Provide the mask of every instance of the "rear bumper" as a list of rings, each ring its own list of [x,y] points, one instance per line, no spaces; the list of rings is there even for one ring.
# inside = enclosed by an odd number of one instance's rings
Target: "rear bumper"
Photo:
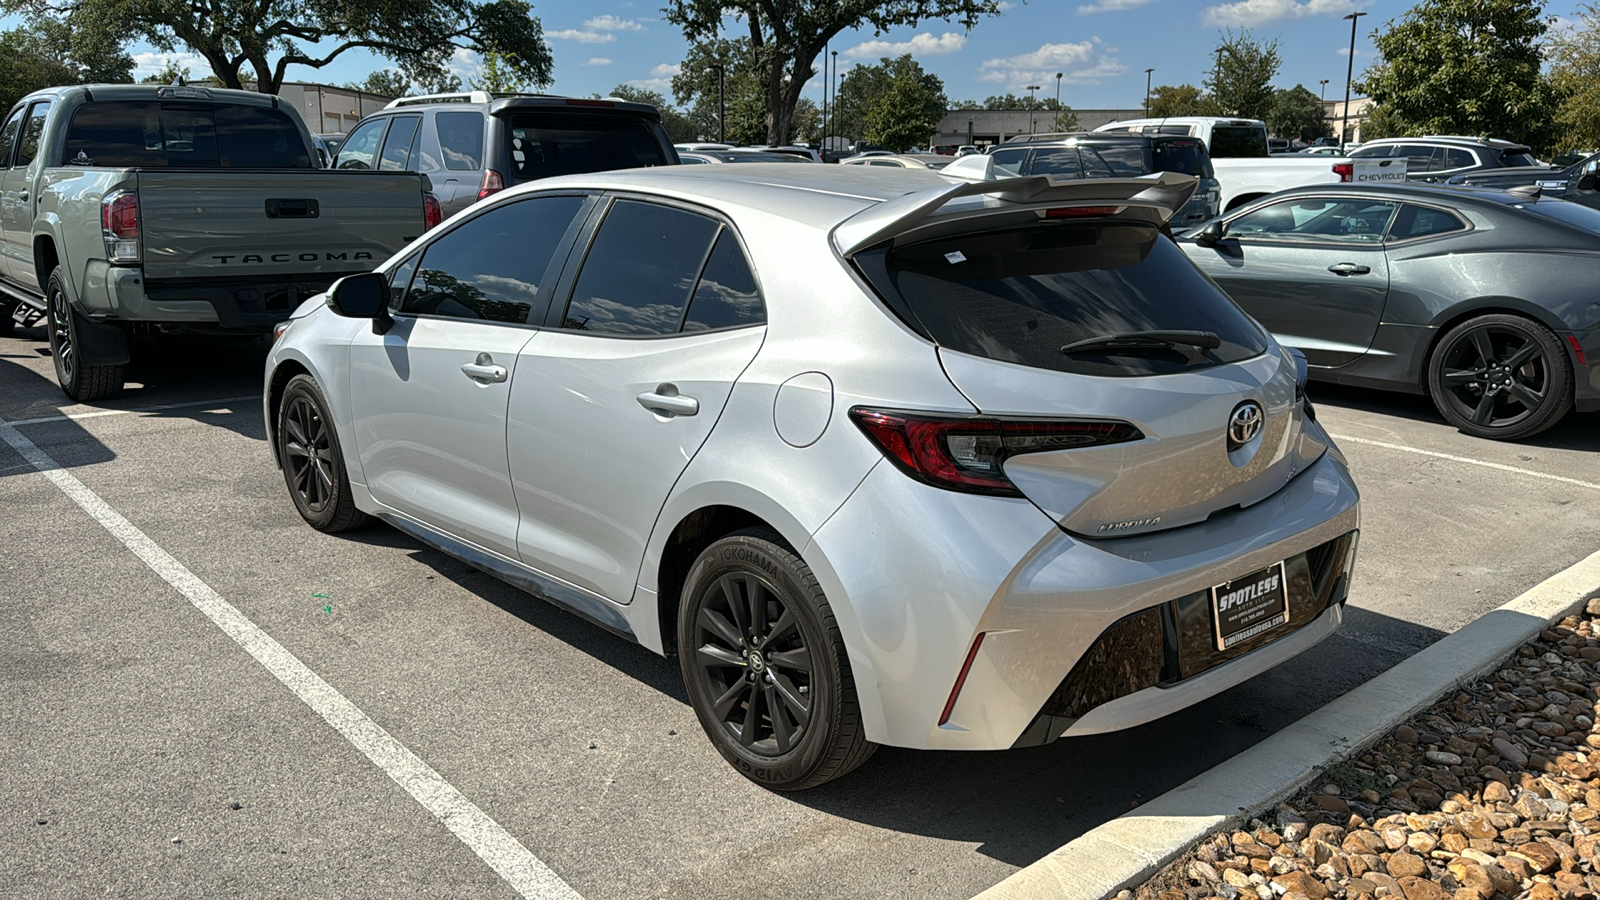
[[[196,329],[248,333],[268,333],[274,324],[289,316],[305,298],[324,291],[340,275],[290,276],[234,281],[199,280],[179,282],[149,282],[137,267],[90,265],[81,302],[86,313],[95,320],[173,325]]]
[[[1312,550],[1358,530],[1359,496],[1345,466],[1330,452],[1274,495],[1248,508],[1219,513],[1197,525],[1117,539],[1087,540],[1068,535],[1027,501],[959,494],[920,485],[889,466],[877,466],[851,498],[817,533],[803,555],[813,564],[839,615],[872,741],[928,749],[1000,749],[1075,733],[1130,727],[1201,700],[1279,663],[1336,627],[1343,588],[1314,613],[1274,632],[1236,657],[1158,688],[1127,678],[1127,690],[1107,692],[1103,703],[1040,723],[1040,717],[1073,669],[1107,630],[1129,616],[1163,609],[1232,579]],[[946,723],[938,722],[977,634],[985,635]]]

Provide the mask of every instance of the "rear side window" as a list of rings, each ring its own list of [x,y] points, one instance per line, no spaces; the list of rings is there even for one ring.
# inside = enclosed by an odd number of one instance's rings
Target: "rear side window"
[[[670,164],[648,120],[632,117],[521,113],[508,116],[503,140],[509,144],[511,178],[525,180],[561,175]]]
[[[607,214],[588,253],[563,320],[565,328],[603,334],[645,336],[678,333],[691,294],[718,231],[719,223],[705,216],[672,207],[624,200],[616,202]]]
[[[200,167],[285,169],[314,167],[312,156],[295,122],[282,110],[239,104],[206,104],[129,101],[95,101],[78,108],[69,126],[62,159],[65,165],[116,167]]]
[[[929,336],[943,348],[1036,368],[1099,376],[1159,375],[1239,361],[1262,353],[1267,347],[1262,331],[1154,227],[1140,224],[1077,223],[990,231],[933,240],[890,250],[884,262],[895,289]],[[1062,346],[1083,340],[1151,330],[1193,330],[1214,332],[1223,343],[1215,350],[1180,347],[1063,354]]]
[[[1022,149],[1012,149],[1010,150],[998,150],[990,154],[993,160],[993,168],[999,173],[1010,175],[1018,175],[1029,151]]]
[[[1218,126],[1213,128],[1210,152],[1211,158],[1261,158],[1269,155],[1265,132],[1262,128],[1251,126]]]
[[[1459,148],[1445,148],[1443,167],[1447,169],[1456,169],[1470,167],[1478,163],[1471,151]]]
[[[1085,168],[1091,177],[1136,177],[1148,174],[1152,171],[1145,147],[1128,145],[1130,146],[1079,146]]]
[[[1214,170],[1204,144],[1198,139],[1182,139],[1153,141],[1152,151],[1152,172],[1173,172],[1201,178],[1215,178]]]
[[[1071,178],[1080,178],[1085,176],[1080,163],[1078,149],[1073,147],[1035,150],[1029,174],[1036,175],[1056,175]]]
[[[1519,149],[1503,151],[1500,156],[1500,165],[1507,167],[1528,167],[1538,165],[1538,161],[1528,150],[1520,148]]]
[[[737,240],[725,227],[719,235],[693,294],[682,328],[684,332],[736,327],[759,324],[764,321],[764,308],[754,276]]]
[[[1403,203],[1389,230],[1389,240],[1396,241],[1423,237],[1463,230],[1467,227],[1455,216],[1442,210]]]
[[[51,102],[38,102],[32,106],[23,125],[15,162],[15,166],[22,167],[30,164],[38,152],[42,138],[45,120],[51,106]]]
[[[1395,155],[1407,157],[1407,174],[1435,171],[1442,168],[1441,164],[1439,148],[1427,145],[1400,145],[1397,149]]]
[[[483,142],[484,120],[479,112],[439,112],[435,119],[440,148],[447,170],[470,171],[483,168]]]
[[[542,305],[541,281],[574,218],[585,202],[581,196],[535,197],[490,209],[440,237],[427,247],[412,285],[405,295],[400,309],[403,313],[517,324],[525,324],[536,305]]]

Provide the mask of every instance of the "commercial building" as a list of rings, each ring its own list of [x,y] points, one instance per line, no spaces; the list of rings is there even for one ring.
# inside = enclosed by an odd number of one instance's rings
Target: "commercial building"
[[[1358,143],[1363,140],[1361,134],[1362,127],[1372,107],[1372,100],[1368,98],[1352,98],[1349,102],[1349,114],[1343,143]],[[1328,100],[1323,103],[1325,117],[1333,134],[1338,137],[1342,122],[1345,116],[1345,102],[1341,100]]]
[[[365,116],[384,107],[393,98],[347,88],[316,84],[293,82],[284,82],[278,92],[284,103],[292,104],[300,114],[309,129],[315,133],[347,133]]]
[[[1055,131],[1056,111],[1043,109],[1028,110],[952,110],[939,123],[932,144],[974,144],[980,146],[1001,143],[1019,135]],[[1144,111],[1136,109],[1075,109],[1078,124],[1076,130],[1087,131],[1114,121],[1141,117]]]

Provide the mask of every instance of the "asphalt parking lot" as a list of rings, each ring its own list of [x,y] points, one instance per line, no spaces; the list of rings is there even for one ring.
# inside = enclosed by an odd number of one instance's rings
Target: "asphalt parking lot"
[[[968,897],[1099,823],[1186,780],[1592,552],[1600,529],[1600,415],[1574,416],[1527,444],[1497,444],[1457,435],[1424,399],[1315,387],[1319,413],[1348,455],[1365,500],[1358,573],[1344,630],[1301,657],[1198,707],[1132,731],[1007,753],[947,754],[885,749],[847,779],[800,795],[773,795],[743,780],[709,746],[688,706],[674,665],[381,526],[343,536],[323,536],[300,522],[269,459],[259,409],[261,345],[175,341],[132,373],[126,396],[94,408],[69,405],[55,385],[39,328],[0,341],[0,418],[86,489],[99,521],[6,442],[0,449],[0,867],[0,895],[35,898],[88,896],[518,897],[481,848],[524,847],[544,896],[623,897]],[[247,652],[125,542],[133,533],[189,574],[189,593],[212,591],[415,759],[381,769],[344,719],[317,711]],[[430,806],[413,799],[442,785],[458,793]],[[427,770],[439,780],[421,785],[387,773]],[[123,519],[122,539],[100,523]]]

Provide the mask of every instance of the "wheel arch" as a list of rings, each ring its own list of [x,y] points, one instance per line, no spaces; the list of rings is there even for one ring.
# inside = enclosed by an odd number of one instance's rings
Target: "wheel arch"
[[[717,504],[699,507],[681,518],[672,529],[660,551],[660,560],[656,568],[657,615],[663,653],[671,658],[676,652],[677,619],[681,603],[681,591],[688,572],[701,553],[716,540],[734,532],[750,528],[764,528],[777,534],[787,549],[799,556],[799,548],[776,527],[758,515],[737,505]]]
[[[1567,327],[1542,307],[1519,298],[1503,296],[1488,296],[1465,301],[1443,310],[1429,323],[1432,333],[1418,362],[1417,373],[1423,395],[1432,396],[1428,381],[1433,357],[1445,335],[1460,324],[1479,316],[1499,314],[1522,317],[1543,325],[1559,336]]]
[[[38,283],[43,290],[51,273],[60,263],[60,259],[54,236],[48,233],[43,233],[35,236],[33,243],[33,257]],[[72,283],[71,273],[65,273],[70,285],[76,294],[76,285]]]
[[[278,455],[277,426],[278,415],[284,393],[289,381],[298,375],[304,374],[315,380],[315,376],[303,362],[291,357],[283,360],[274,368],[268,382],[265,400],[265,423],[268,446],[276,467],[282,468],[282,460]]]

